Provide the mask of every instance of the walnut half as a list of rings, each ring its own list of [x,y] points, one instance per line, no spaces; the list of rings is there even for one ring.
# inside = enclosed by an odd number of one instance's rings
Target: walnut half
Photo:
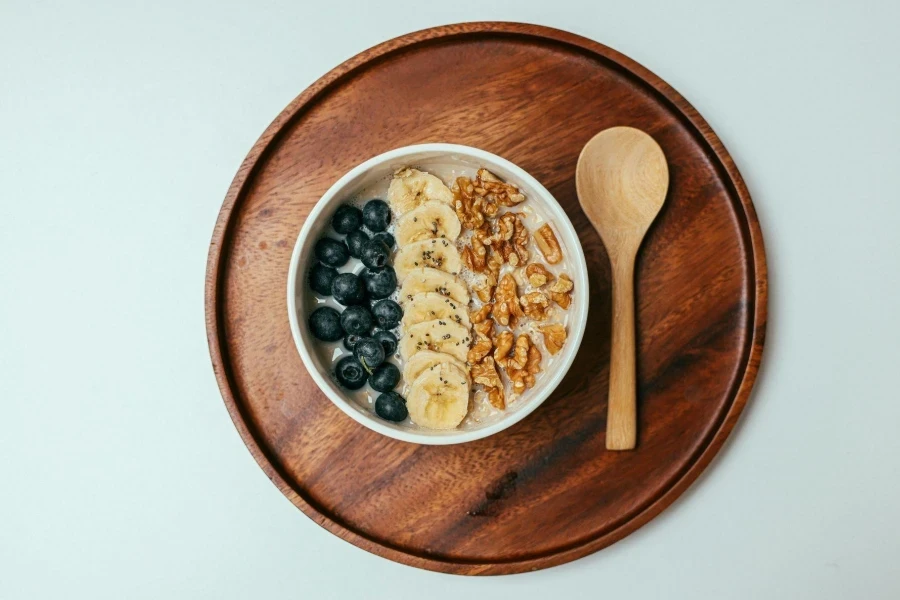
[[[500,272],[504,259],[502,253],[492,249],[488,254],[486,269],[486,271],[493,279],[495,285],[500,276]]]
[[[483,386],[487,392],[489,402],[496,408],[501,409],[505,408],[505,402],[502,382],[496,368],[494,359],[488,356],[479,364],[472,365],[471,370],[471,374],[474,382]]]
[[[526,334],[521,334],[517,337],[515,345],[513,348],[513,353],[508,362],[508,369],[523,369],[527,363],[529,349],[532,345],[529,336]]]
[[[526,390],[532,388],[536,382],[536,376],[541,370],[541,363],[542,355],[535,345],[531,344],[528,350],[526,365],[521,369],[512,369],[508,370],[508,375],[513,384],[513,391],[520,394]]]
[[[492,336],[494,324],[493,320],[489,319],[484,319],[473,326],[475,337],[474,343],[467,353],[467,361],[470,366],[474,366],[484,358],[488,356],[493,346]]]
[[[494,296],[494,302],[492,313],[495,320],[502,325],[507,326],[514,327],[518,319],[525,316],[520,306],[517,292],[517,288],[515,280],[511,274],[507,273],[500,280],[497,286]]]
[[[531,345],[531,341],[527,334],[520,334],[513,343],[514,336],[512,332],[508,331],[502,331],[494,340],[496,348],[494,354],[494,361],[503,368],[509,370],[524,368],[527,362],[528,355],[528,351]]]
[[[488,238],[485,241],[493,245],[499,244],[504,241],[508,241],[512,239],[515,232],[515,226],[517,219],[517,214],[512,212],[507,212],[499,217],[496,222],[494,233]]]
[[[568,309],[572,301],[574,284],[567,274],[562,273],[557,281],[547,289],[551,299],[564,309]]]
[[[494,252],[501,255],[503,261],[515,267],[526,263],[529,255],[527,247],[529,234],[520,213],[506,212],[497,219],[494,233],[489,237],[485,238],[485,242],[490,244]]]
[[[480,363],[473,365],[470,372],[474,383],[480,384],[486,387],[502,387],[502,383],[493,358],[488,356]]]
[[[549,324],[539,327],[544,337],[544,344],[546,348],[551,355],[557,354],[563,346],[567,338],[567,334],[564,326],[560,324]]]
[[[484,222],[483,197],[476,195],[474,183],[467,177],[458,177],[454,183],[452,189],[455,211],[463,227],[470,229],[474,229],[480,227]]]
[[[554,232],[548,222],[535,231],[535,242],[549,264],[558,264],[563,258],[562,250]]]
[[[497,334],[493,341],[495,349],[494,352],[494,359],[501,367],[506,368],[508,364],[509,354],[512,349],[514,342],[514,335],[511,331],[505,330]]]
[[[510,260],[512,257],[508,258],[507,262],[514,266],[524,265],[528,261],[529,257],[527,246],[529,233],[520,214],[516,213],[516,217],[514,225],[514,233],[511,242],[515,251],[516,261]]]
[[[520,303],[526,316],[536,321],[541,321],[546,320],[551,310],[550,305],[550,301],[544,293],[539,291],[534,291],[523,295],[520,299]]]
[[[486,303],[490,302],[493,296],[494,288],[497,281],[495,276],[490,273],[485,273],[478,276],[476,281],[472,284],[471,289],[482,302]]]
[[[474,311],[470,311],[469,315],[471,323],[476,324],[483,322],[487,319],[492,309],[492,304],[487,303],[483,305],[480,309]]]
[[[534,263],[526,265],[525,269],[525,274],[530,284],[534,287],[540,287],[554,280],[554,276],[547,269],[545,266],[539,263]]]
[[[525,200],[524,195],[519,192],[518,188],[514,185],[503,182],[487,169],[482,168],[477,171],[475,182],[475,187],[476,193],[482,192],[486,198],[490,203],[495,203],[509,207],[519,203]]]

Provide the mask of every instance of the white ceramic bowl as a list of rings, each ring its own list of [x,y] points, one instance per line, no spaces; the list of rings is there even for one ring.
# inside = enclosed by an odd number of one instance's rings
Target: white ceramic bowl
[[[544,186],[522,169],[507,160],[483,150],[461,145],[434,143],[403,147],[381,154],[360,164],[338,180],[315,205],[298,236],[290,262],[287,291],[288,316],[294,340],[303,362],[317,385],[334,404],[349,417],[368,428],[395,439],[421,444],[440,445],[467,442],[483,438],[503,430],[522,420],[537,408],[554,390],[568,371],[581,344],[588,313],[588,277],[584,253],[574,228],[560,205]],[[553,225],[566,252],[577,296],[568,314],[568,338],[562,350],[535,386],[495,418],[452,431],[435,431],[384,421],[352,399],[332,378],[330,360],[326,363],[313,348],[321,343],[308,332],[307,318],[312,309],[306,287],[306,274],[314,262],[313,247],[318,238],[330,233],[330,220],[337,207],[377,181],[384,180],[397,170],[409,166],[429,171],[429,165],[446,167],[448,164],[472,171],[483,166],[503,179],[518,186],[532,206],[536,205]]]

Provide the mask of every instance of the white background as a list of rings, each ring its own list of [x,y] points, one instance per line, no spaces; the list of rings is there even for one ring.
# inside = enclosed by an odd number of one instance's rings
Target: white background
[[[900,271],[900,13],[895,2],[673,2],[538,0],[428,2],[254,1],[53,2],[0,0],[0,563],[0,598],[477,598],[899,598],[900,589],[900,354],[898,350]],[[721,455],[688,493],[652,523],[609,549],[568,565],[533,574],[474,579],[418,571],[366,553],[320,529],[280,494],[251,459],[223,407],[209,362],[204,325],[203,284],[208,243],[223,196],[242,159],[268,124],[296,94],[339,62],[385,39],[424,27],[451,22],[492,19],[542,23],[584,34],[626,53],[668,81],[699,109],[724,141],[746,179],[762,221],[770,268],[770,319],[763,368],[747,411]]]

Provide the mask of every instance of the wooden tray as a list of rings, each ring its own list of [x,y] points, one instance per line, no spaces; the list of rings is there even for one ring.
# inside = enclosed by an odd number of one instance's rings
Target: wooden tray
[[[428,29],[386,42],[343,63],[307,89],[284,110],[250,151],[228,192],[213,235],[206,278],[206,317],[213,366],[227,407],[242,438],[266,474],[297,507],[329,531],[366,550],[408,565],[458,574],[503,574],[546,568],[582,557],[621,539],[660,513],[693,482],[721,447],[747,401],[762,352],[766,314],[766,267],[761,233],[747,189],[723,145],[695,109],[663,81],[627,57],[583,37],[543,27],[508,23],[472,23]],[[420,446],[388,439],[360,426],[336,409],[312,383],[294,347],[286,313],[285,290],[291,248],[311,207],[337,178],[365,159],[395,147],[435,141],[474,145],[512,160],[540,180],[565,207],[584,245],[591,279],[590,318],[579,356],[559,388],[534,414],[504,432],[474,443],[452,446]],[[574,180],[576,160],[585,142],[598,131],[619,124],[645,129],[660,143],[669,161],[671,181],[667,203],[644,243],[636,273],[638,352],[639,445],[637,451],[616,453],[604,450],[610,323],[609,263],[601,241],[578,206]]]

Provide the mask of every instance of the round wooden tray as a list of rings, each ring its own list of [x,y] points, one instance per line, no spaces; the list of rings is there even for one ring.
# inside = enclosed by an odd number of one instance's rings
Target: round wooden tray
[[[292,502],[317,523],[361,548],[409,565],[458,574],[500,574],[539,569],[571,561],[616,542],[657,515],[692,483],[721,447],[747,401],[762,352],[766,314],[767,276],[761,232],[747,189],[725,148],[699,114],[665,82],[623,55],[583,37],[543,27],[508,23],[472,23],[428,29],[386,42],[343,63],[303,92],[269,127],[247,156],[227,195],[212,238],[206,282],[206,318],[213,365],[227,407],[242,438],[267,475]],[[317,389],[301,363],[289,331],[284,291],[292,245],[311,207],[337,178],[365,159],[395,147],[437,141],[471,145],[499,154],[526,169],[551,191],[567,211],[585,248],[591,281],[590,316],[579,356],[559,388],[534,414],[504,432],[476,442],[452,446],[420,446],[389,439],[360,426],[338,410]],[[610,330],[609,264],[602,243],[579,207],[573,177],[581,148],[598,131],[617,124],[643,128],[657,140],[668,157],[671,179],[667,203],[643,245],[636,272],[638,359],[639,442],[636,452],[609,452],[604,449]]]

